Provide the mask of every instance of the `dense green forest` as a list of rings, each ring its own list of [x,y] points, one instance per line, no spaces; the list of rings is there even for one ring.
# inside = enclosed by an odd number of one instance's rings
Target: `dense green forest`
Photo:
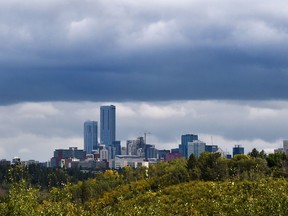
[[[144,167],[133,169],[127,166],[120,170],[106,170],[88,178],[78,179],[68,175],[69,170],[56,170],[66,176],[66,180],[53,186],[48,184],[44,186],[31,177],[32,173],[27,174],[27,169],[20,166],[9,167],[6,180],[1,183],[10,190],[1,195],[0,206],[0,215],[288,215],[288,183],[287,178],[288,159],[285,154],[277,153],[267,155],[254,149],[247,155],[238,155],[231,159],[225,159],[218,153],[204,153],[197,159],[192,154],[188,160],[180,159],[168,162],[161,162],[148,168]]]

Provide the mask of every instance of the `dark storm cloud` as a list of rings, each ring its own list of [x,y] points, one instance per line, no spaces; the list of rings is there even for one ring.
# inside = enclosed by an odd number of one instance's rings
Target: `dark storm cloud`
[[[224,1],[220,4],[216,4],[212,1],[152,1],[55,1],[31,1],[13,1],[9,3],[0,3],[0,41],[0,92],[1,104],[29,101],[80,101],[84,100],[97,101],[161,100],[190,99],[286,99],[288,87],[284,81],[288,79],[287,42],[288,31],[285,23],[287,16],[283,7],[283,1],[278,0],[273,7],[266,2],[252,4],[248,2]]]

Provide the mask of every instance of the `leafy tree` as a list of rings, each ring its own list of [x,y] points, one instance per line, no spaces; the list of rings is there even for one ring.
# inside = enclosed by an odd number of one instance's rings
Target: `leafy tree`
[[[187,181],[189,180],[189,174],[187,170],[187,160],[183,159],[178,159],[169,162],[169,166],[167,166],[166,170],[165,170],[168,175],[167,176],[167,180],[169,180],[169,182],[175,184]]]
[[[134,180],[134,175],[133,177],[134,173],[133,170],[131,166],[125,166],[124,168],[123,166],[122,173],[122,177],[125,183],[129,183]]]
[[[248,157],[249,156],[253,158],[260,158],[265,159],[267,156],[265,152],[263,151],[265,150],[260,151],[260,152],[255,148],[253,148],[251,152],[248,153]]]
[[[14,183],[22,181],[28,179],[28,175],[29,176],[27,168],[22,166],[21,164],[15,164],[11,166],[8,171],[7,181],[9,182],[13,182]]]
[[[198,161],[194,154],[191,154],[188,160],[187,165],[188,172],[191,179],[195,180],[200,178],[201,172],[199,168]]]
[[[266,159],[267,163],[271,170],[271,174],[276,177],[288,177],[288,158],[286,154],[284,153],[282,153],[278,152],[280,153],[269,154]]]
[[[261,157],[260,156],[260,152],[255,148],[253,148],[251,152],[248,153],[249,156],[255,158]]]
[[[267,154],[263,151],[265,150],[261,150],[260,153],[260,158],[265,159],[267,158]]]
[[[203,152],[200,156],[198,160],[199,166],[201,173],[201,179],[206,180],[218,180],[227,177],[228,170],[226,162],[226,161],[227,160],[222,158],[220,153],[215,153]]]
[[[273,153],[268,155],[266,159],[269,167],[276,167],[281,168],[285,166],[288,159],[287,160],[287,155],[285,153],[281,153],[279,152],[277,153]]]
[[[187,164],[187,168],[188,170],[192,170],[198,166],[198,162],[197,159],[194,154],[191,154],[189,157]]]
[[[54,171],[48,174],[48,183],[50,188],[55,187],[63,187],[65,185],[69,182],[69,177],[66,171],[62,169],[57,168],[52,170]]]
[[[229,168],[229,175],[233,178],[248,180],[253,180],[258,179],[264,177],[268,172],[267,161],[259,157],[251,157],[247,155],[236,155],[230,160],[228,164]]]
[[[38,194],[38,190],[28,186],[24,180],[19,180],[21,181],[12,184],[9,190],[9,194],[8,195],[6,204],[7,210],[4,214],[0,214],[3,215],[19,215],[30,216],[37,215],[36,212],[36,207],[38,206],[38,202],[37,200],[39,195]]]

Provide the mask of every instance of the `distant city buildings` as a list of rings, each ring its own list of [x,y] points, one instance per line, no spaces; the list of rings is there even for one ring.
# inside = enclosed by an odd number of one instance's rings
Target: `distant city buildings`
[[[73,167],[75,166],[90,169],[105,169],[109,167],[117,169],[128,165],[133,167],[144,166],[161,161],[167,161],[174,160],[178,158],[183,158],[188,159],[192,153],[198,159],[203,152],[217,152],[221,154],[221,156],[229,159],[232,158],[230,153],[213,144],[209,145],[198,139],[198,135],[194,134],[187,134],[181,135],[181,144],[179,144],[179,148],[173,148],[170,150],[158,150],[154,144],[146,144],[146,132],[144,133],[145,137],[139,137],[134,140],[126,140],[126,146],[121,147],[121,142],[116,140],[116,108],[113,104],[109,106],[100,106],[100,143],[98,143],[98,121],[84,121],[84,149],[79,149],[76,147],[71,147],[68,149],[56,149],[53,156],[50,161],[42,163],[34,160],[21,161],[19,157],[15,157],[11,162],[4,159],[0,161],[0,165],[8,165],[21,164],[24,166],[28,166],[32,164],[40,164],[40,166],[49,167]],[[283,147],[274,150],[275,153],[283,153],[288,154],[288,140],[283,140]],[[235,145],[232,150],[233,156],[240,154],[244,154],[244,148],[240,145]]]
[[[172,151],[168,150],[158,150],[158,158],[161,160],[165,160],[166,159],[166,155]]]
[[[162,161],[167,161],[174,160],[178,158],[183,158],[188,159],[192,153],[198,159],[203,152],[219,152],[222,157],[231,158],[231,154],[226,151],[224,151],[217,145],[208,145],[204,142],[198,139],[198,135],[194,134],[187,134],[181,135],[181,144],[179,144],[179,148],[173,148],[170,150],[158,150],[155,145],[146,143],[145,137],[139,137],[134,140],[126,140],[126,146],[121,147],[121,142],[116,140],[116,108],[113,104],[109,106],[100,106],[100,143],[98,143],[98,121],[88,121],[84,122],[84,148],[83,150],[71,147],[68,149],[56,149],[50,163],[51,167],[71,167],[76,166],[89,169],[104,169],[109,167],[117,169],[126,166],[138,167],[139,166],[150,166],[148,165]],[[233,156],[240,154],[244,154],[244,148],[240,145],[235,145],[233,148]],[[275,152],[284,152],[288,154],[288,140],[283,140],[283,148],[275,149]],[[11,163],[19,163],[20,159],[16,157]],[[25,162],[25,166],[36,162],[32,160]],[[6,163],[4,160],[2,163]]]
[[[109,155],[109,159],[113,158],[117,155],[121,155],[121,142],[119,141],[113,141],[112,146],[111,144],[108,148]]]
[[[105,145],[108,150],[108,147],[113,145],[113,143],[116,139],[116,109],[114,105],[109,105],[111,106],[101,106],[100,109],[100,143]]]
[[[283,146],[284,147],[280,148],[274,150],[275,153],[280,153],[278,152],[283,153],[284,153],[288,154],[288,140],[283,140]]]
[[[108,150],[105,145],[100,145],[99,150],[100,156],[100,160],[103,160],[107,161],[109,158],[109,154]]]
[[[54,152],[54,157],[51,158],[51,167],[61,167],[65,166],[66,159],[75,160],[85,160],[86,158],[86,151],[78,149],[77,147],[71,147],[68,149],[56,149]]]
[[[113,104],[109,106],[101,106],[100,109],[100,143],[104,145],[108,151],[108,159],[112,159],[113,158],[117,155],[121,155],[121,142],[116,140],[116,108]]]
[[[194,153],[195,157],[199,158],[200,154],[204,152],[205,152],[206,143],[203,142],[199,140],[193,140],[192,142],[188,142],[187,148],[188,156],[189,158],[192,153],[193,155]]]
[[[130,166],[134,168],[136,168],[140,166],[144,166],[147,167],[149,166],[149,162],[145,161],[146,160],[142,157],[137,156],[133,155],[118,155],[114,157],[116,158],[110,160],[109,163],[109,167],[115,169],[117,169],[122,168],[126,166]]]
[[[235,147],[233,147],[233,157],[236,155],[240,154],[244,154],[244,147],[243,147],[240,145],[235,145]]]
[[[214,152],[217,152],[219,149],[217,145],[206,145],[205,148],[206,153],[207,152],[212,152],[210,153]]]
[[[188,144],[189,142],[193,142],[194,140],[198,140],[198,135],[190,134],[186,134],[181,136],[181,144],[179,146],[179,153],[182,154],[183,157],[187,159],[191,155],[188,155]]]
[[[144,139],[143,137],[139,137],[135,140],[127,140],[126,144],[127,154],[128,155],[133,155],[137,156],[144,157],[144,153],[145,145]]]
[[[93,150],[96,150],[98,147],[98,126],[97,121],[87,121],[85,122],[84,123],[84,150],[85,150],[87,154],[92,154]]]
[[[174,160],[181,158],[183,158],[182,154],[175,152],[173,153],[172,151],[171,153],[167,153],[165,157],[165,161],[169,161]]]
[[[158,151],[155,147],[155,145],[145,143],[145,139],[143,137],[139,137],[135,140],[127,140],[126,144],[127,154],[127,155],[134,156],[142,157],[146,160],[153,158],[158,158]]]

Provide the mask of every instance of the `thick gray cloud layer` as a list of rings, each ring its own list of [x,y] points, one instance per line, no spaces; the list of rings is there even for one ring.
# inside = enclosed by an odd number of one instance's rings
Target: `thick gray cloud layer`
[[[136,1],[126,0],[107,0],[103,1],[77,0],[64,1],[48,0],[38,1],[34,0],[20,1],[0,1],[0,92],[1,104],[6,104],[27,101],[120,101],[143,100],[149,101],[191,99],[287,99],[288,86],[285,82],[288,78],[288,51],[287,4],[284,0],[268,1],[242,1],[226,0],[218,1],[208,0],[200,1],[140,0]]]

